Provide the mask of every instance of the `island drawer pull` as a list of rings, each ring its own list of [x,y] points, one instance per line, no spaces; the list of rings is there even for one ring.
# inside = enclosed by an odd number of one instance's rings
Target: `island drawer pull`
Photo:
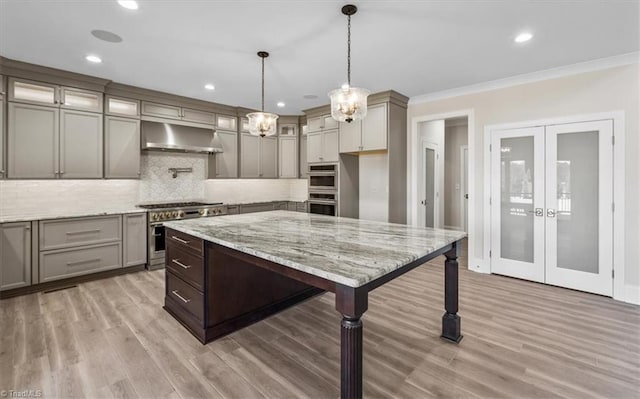
[[[182,296],[178,293],[178,290],[173,290],[172,293],[185,303],[189,303],[191,300],[192,299],[187,299]]]
[[[186,265],[180,262],[179,259],[172,259],[172,263],[176,264],[180,266],[185,269],[188,269],[192,267],[191,265]]]
[[[181,239],[181,238],[174,236],[172,236],[172,240],[173,239],[181,243],[185,244],[189,244],[189,241]]]
[[[66,235],[74,235],[83,234],[96,233],[100,233],[101,231],[101,229],[95,229],[93,230],[76,231],[70,232],[66,232]]]
[[[83,264],[90,263],[100,262],[101,260],[101,258],[97,258],[93,259],[86,260],[71,262],[66,262],[67,266],[75,266]]]

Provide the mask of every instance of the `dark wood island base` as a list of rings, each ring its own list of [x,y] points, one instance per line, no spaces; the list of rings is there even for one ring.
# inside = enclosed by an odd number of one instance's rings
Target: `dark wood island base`
[[[341,327],[341,398],[363,398],[363,323],[361,319],[368,308],[368,292],[437,257],[445,254],[445,313],[442,319],[442,338],[457,344],[462,339],[458,309],[458,267],[459,241],[454,242],[359,287],[351,287],[277,263],[219,245],[167,228],[166,239],[166,286],[165,309],[177,319],[204,344],[217,338],[254,323],[320,293],[327,291],[335,293],[336,309],[342,316]]]

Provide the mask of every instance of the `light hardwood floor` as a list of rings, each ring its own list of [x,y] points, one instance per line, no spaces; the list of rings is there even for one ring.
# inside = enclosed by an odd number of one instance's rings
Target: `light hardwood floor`
[[[42,390],[43,397],[246,398],[262,397],[279,398],[335,398],[339,396],[339,315],[334,309],[334,296],[327,293],[204,347],[163,310],[164,270],[131,274],[83,284],[75,288],[44,294],[40,293],[0,301],[0,390]],[[364,368],[365,396],[409,398],[438,397],[537,398],[567,397],[576,398],[604,397],[617,398],[640,398],[640,307],[623,304],[603,297],[492,275],[482,275],[467,271],[465,258],[461,258],[460,309],[464,339],[458,346],[439,340],[440,321],[443,310],[443,258],[439,258],[372,292],[364,319]]]

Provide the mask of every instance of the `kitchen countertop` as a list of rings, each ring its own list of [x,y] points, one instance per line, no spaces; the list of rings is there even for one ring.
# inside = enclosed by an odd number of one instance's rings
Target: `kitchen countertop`
[[[58,210],[52,209],[35,212],[8,214],[9,215],[0,214],[0,223],[21,222],[56,219],[61,219],[81,217],[101,216],[123,214],[146,212],[146,210],[132,206],[131,207],[113,208],[103,208],[91,210],[87,209],[71,210]]]
[[[351,287],[359,287],[467,236],[462,232],[354,219],[285,211],[264,212],[165,222],[166,227],[236,250]]]

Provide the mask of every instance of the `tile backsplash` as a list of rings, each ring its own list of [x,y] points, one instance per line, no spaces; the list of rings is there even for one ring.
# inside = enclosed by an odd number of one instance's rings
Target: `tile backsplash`
[[[306,179],[212,179],[205,182],[205,200],[213,202],[221,202],[229,204],[258,202],[267,201],[281,201],[285,200],[298,201],[306,201],[308,198],[308,184]]]
[[[157,152],[145,152],[142,157],[142,165],[139,198],[140,202],[159,202],[201,199],[205,198],[205,184],[208,156],[204,154],[189,154]],[[193,172],[187,173],[179,173],[175,179],[168,171],[169,168],[193,168]]]
[[[138,201],[140,181],[136,180],[6,180],[0,182],[0,215],[8,215],[40,213],[44,210],[64,213],[68,210],[89,209],[117,209],[133,207]]]

